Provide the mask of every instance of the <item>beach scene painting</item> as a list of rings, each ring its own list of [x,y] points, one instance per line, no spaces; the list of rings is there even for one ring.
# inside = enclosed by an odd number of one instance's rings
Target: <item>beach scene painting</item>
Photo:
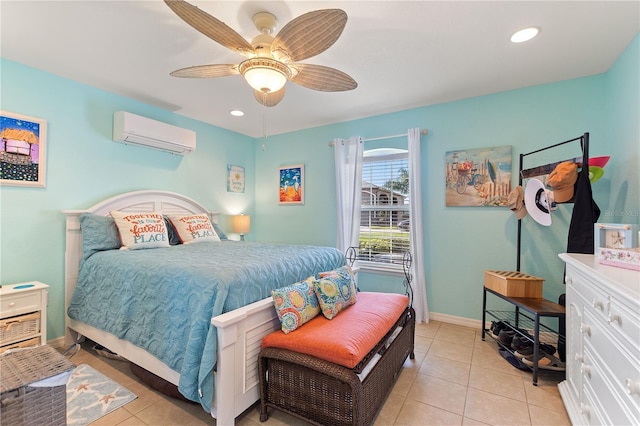
[[[474,149],[466,149],[446,152],[445,164],[446,206],[503,207],[507,205],[507,199],[511,189],[512,159],[512,146],[507,146]]]
[[[45,187],[46,129],[46,120],[5,111],[0,111],[0,185]]]
[[[283,205],[304,204],[304,167],[303,163],[298,165],[279,167],[279,204]]]

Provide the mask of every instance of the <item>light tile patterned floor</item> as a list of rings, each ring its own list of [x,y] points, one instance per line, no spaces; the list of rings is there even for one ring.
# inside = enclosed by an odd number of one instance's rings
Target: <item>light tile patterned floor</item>
[[[407,360],[393,389],[375,421],[377,426],[411,425],[571,425],[558,392],[557,383],[563,379],[563,374],[549,372],[540,376],[538,387],[532,385],[530,373],[515,369],[498,354],[496,345],[489,337],[483,343],[480,330],[433,321],[428,324],[418,324],[416,330],[415,360]],[[137,394],[137,399],[93,423],[92,426],[125,425],[215,425],[215,420],[199,406],[170,398],[148,388],[132,374],[127,363],[97,356],[86,343],[80,352],[71,359],[76,364],[87,363]],[[306,423],[277,411],[271,411],[269,421],[259,423],[258,409],[255,405],[236,419],[236,424],[245,426],[302,425]]]

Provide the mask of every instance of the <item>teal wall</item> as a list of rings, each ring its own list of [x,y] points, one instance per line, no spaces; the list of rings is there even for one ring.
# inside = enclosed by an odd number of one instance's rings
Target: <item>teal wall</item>
[[[599,221],[638,223],[638,191],[640,187],[638,121],[638,36],[608,73],[415,109],[269,137],[256,145],[256,228],[254,236],[259,240],[335,244],[336,209],[334,195],[333,150],[326,145],[332,138],[359,135],[365,138],[404,133],[410,127],[429,128],[429,134],[422,137],[423,207],[427,293],[431,312],[480,319],[483,271],[489,269],[514,270],[516,265],[517,220],[507,208],[445,207],[444,168],[445,153],[456,149],[511,145],[513,149],[513,169],[512,184],[516,184],[519,155],[590,133],[590,156],[612,155],[604,177],[593,186],[594,198],[604,212]],[[522,271],[545,278],[544,297],[554,301],[566,290],[562,281],[564,266],[557,254],[566,251],[568,231],[573,205],[564,204],[554,211],[552,227],[542,227],[528,217],[522,221]],[[304,163],[306,168],[306,202],[304,206],[278,206],[276,193],[278,165]],[[578,142],[524,158],[526,168],[581,155]],[[363,290],[402,291],[401,279],[384,275],[361,274],[359,284]],[[626,213],[623,221],[605,215],[606,211]]]
[[[99,201],[122,192],[145,189],[157,189],[178,192],[193,198],[209,208],[227,213],[253,213],[254,203],[253,185],[248,185],[244,194],[226,193],[226,165],[231,164],[244,166],[248,183],[254,181],[253,139],[157,108],[8,61],[1,60],[1,98],[3,110],[45,119],[48,126],[46,188],[0,187],[0,282],[4,284],[33,280],[49,283],[48,339],[64,336],[64,275],[65,217],[61,210],[87,208]],[[113,111],[124,110],[197,131],[197,150],[184,157],[163,152],[115,143],[111,141]],[[225,214],[221,221],[224,229],[228,230]]]
[[[335,244],[336,211],[334,192],[333,150],[326,143],[334,138],[360,135],[366,138],[406,132],[409,127],[428,128],[429,134],[422,137],[422,165],[425,259],[428,302],[431,311],[469,318],[480,318],[483,275],[485,269],[514,270],[516,265],[516,240],[517,220],[508,208],[445,207],[444,162],[446,152],[459,149],[511,145],[513,150],[513,168],[517,170],[519,153],[528,152],[590,132],[594,153],[608,153],[607,145],[599,144],[605,137],[605,104],[604,75],[589,77],[431,106],[267,138],[264,152],[258,147],[256,154],[256,175],[266,177],[256,183],[256,239]],[[545,297],[555,300],[565,290],[561,280],[563,266],[556,254],[566,250],[566,241],[572,206],[564,205],[556,211],[553,228],[543,228],[528,217],[523,221],[523,271],[546,278]],[[283,164],[305,162],[307,201],[304,206],[279,206],[275,195],[277,167]],[[363,274],[359,282],[361,289],[379,290],[389,286],[396,290],[402,289],[400,280],[394,277]],[[576,142],[572,153],[562,154],[561,159],[578,155],[581,149]],[[518,182],[514,172],[513,183]]]
[[[614,167],[607,167],[600,187],[596,197],[604,205],[602,222],[619,223],[639,223],[640,209],[640,185],[638,181],[638,171],[640,167],[640,36],[637,36],[630,44],[605,76],[605,88],[607,95],[606,110],[607,136],[606,145],[608,150],[615,159]]]
[[[2,283],[38,280],[50,284],[49,340],[64,335],[64,219],[61,209],[83,209],[107,197],[127,191],[152,188],[184,193],[209,207],[231,214],[241,212],[252,214],[252,229],[247,239],[320,245],[336,245],[335,181],[332,149],[327,145],[333,138],[359,135],[366,138],[403,133],[410,127],[428,128],[429,134],[422,137],[423,202],[426,276],[429,307],[432,312],[479,320],[484,269],[515,269],[517,220],[507,208],[445,207],[444,162],[446,151],[506,145],[513,146],[513,169],[517,171],[519,155],[590,132],[591,156],[612,155],[604,177],[593,186],[594,198],[602,210],[601,222],[638,223],[640,176],[639,100],[640,86],[640,42],[637,36],[609,71],[604,74],[441,104],[258,139],[254,139],[5,60],[0,63],[2,109],[43,118],[48,121],[47,188],[0,187],[0,279]],[[555,300],[565,289],[561,282],[563,265],[556,255],[565,250],[572,205],[561,205],[553,216],[553,226],[545,228],[526,217],[523,221],[523,271],[545,278],[544,296]],[[195,153],[182,157],[111,142],[112,113],[117,110],[125,110],[197,131],[199,144]],[[306,175],[305,205],[278,206],[278,166],[304,163]],[[364,290],[401,291],[401,279],[384,275],[362,274],[360,284]],[[226,164],[245,166],[247,183],[245,194],[226,193]],[[571,145],[530,159],[536,162],[553,161],[580,154],[578,145]],[[227,216],[223,216],[223,228],[228,231]],[[512,183],[518,182],[514,172]]]

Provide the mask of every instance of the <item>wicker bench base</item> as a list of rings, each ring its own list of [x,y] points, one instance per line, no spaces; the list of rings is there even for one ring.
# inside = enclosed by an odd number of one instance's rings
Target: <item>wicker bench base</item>
[[[351,369],[304,354],[272,347],[263,349],[259,356],[261,407],[260,421],[265,422],[268,418],[268,407],[272,407],[317,425],[367,425],[372,423],[392,387],[407,357],[414,358],[414,346],[415,314],[412,308],[404,313],[403,328],[388,347],[378,352],[381,356],[363,380]]]

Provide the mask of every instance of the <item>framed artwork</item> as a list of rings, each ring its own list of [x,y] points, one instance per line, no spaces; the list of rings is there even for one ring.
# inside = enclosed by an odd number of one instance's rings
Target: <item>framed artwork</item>
[[[446,152],[445,163],[446,206],[503,207],[507,205],[508,196],[511,191],[512,146],[501,146],[476,149],[466,149]]]
[[[304,204],[304,164],[300,164],[296,165],[279,167],[279,205],[285,205]]]
[[[244,193],[245,183],[245,169],[241,166],[227,165],[227,192]]]
[[[46,167],[46,121],[42,119],[5,111],[0,111],[0,185],[5,185],[35,187],[45,187]]]
[[[639,241],[635,238],[640,237],[638,231],[639,225],[629,224],[596,223],[594,231],[594,248],[596,252],[599,248],[616,249],[620,249],[637,247]]]

